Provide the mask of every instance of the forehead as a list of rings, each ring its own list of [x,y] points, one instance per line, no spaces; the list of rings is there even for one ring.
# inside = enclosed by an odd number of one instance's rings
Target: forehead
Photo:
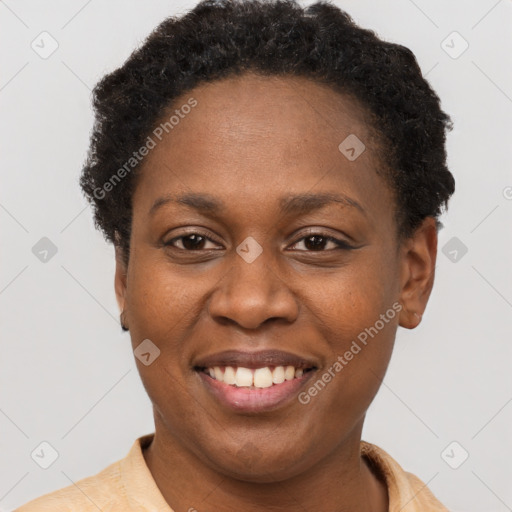
[[[317,147],[321,144],[332,149],[337,149],[339,144],[348,134],[355,133],[369,145],[374,144],[374,131],[368,120],[368,114],[358,100],[351,95],[337,92],[329,86],[303,77],[278,76],[261,76],[250,72],[210,83],[204,83],[176,99],[168,114],[180,109],[193,96],[199,104],[187,116],[190,120],[172,128],[173,140],[168,141],[177,145],[190,137],[193,130],[197,133],[195,139],[204,143],[213,142],[243,143],[242,149],[270,141],[269,148],[290,149],[295,153],[303,149],[311,149],[309,143],[313,142]],[[164,114],[163,122],[169,116]]]
[[[147,210],[157,198],[177,191],[207,193],[224,197],[228,205],[243,201],[248,209],[255,198],[260,204],[282,197],[283,192],[336,191],[359,197],[358,202],[372,207],[384,198],[389,208],[389,194],[384,182],[377,174],[381,165],[377,150],[377,142],[364,110],[351,96],[337,93],[328,86],[306,78],[288,77],[263,77],[250,73],[203,84],[180,96],[162,118],[160,127],[174,115],[176,123],[161,132],[161,140],[154,137],[156,144],[142,164],[134,204],[143,202]],[[193,109],[180,109],[192,99],[197,102]],[[354,151],[362,154],[353,159]]]

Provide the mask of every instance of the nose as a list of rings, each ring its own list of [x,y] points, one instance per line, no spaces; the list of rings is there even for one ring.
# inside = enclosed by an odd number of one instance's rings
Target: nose
[[[210,297],[208,308],[210,316],[216,321],[222,323],[233,323],[245,329],[256,329],[266,322],[275,321],[281,321],[285,323],[292,323],[296,320],[299,309],[298,302],[283,277],[278,274],[279,270],[271,267],[264,250],[257,259],[249,263],[237,254],[233,255],[234,261],[227,272],[218,284],[216,289]]]

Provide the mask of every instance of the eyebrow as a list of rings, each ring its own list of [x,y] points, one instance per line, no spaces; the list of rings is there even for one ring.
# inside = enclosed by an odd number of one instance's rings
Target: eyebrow
[[[332,204],[340,204],[346,207],[354,208],[358,210],[366,217],[366,213],[362,206],[355,200],[343,194],[325,193],[319,193],[315,194],[301,194],[284,196],[279,199],[280,213],[290,215],[303,215]],[[165,205],[172,203],[187,206],[207,215],[218,215],[227,210],[226,204],[220,200],[208,194],[192,193],[180,195],[167,195],[156,200],[149,210],[149,216],[154,215],[156,211]]]

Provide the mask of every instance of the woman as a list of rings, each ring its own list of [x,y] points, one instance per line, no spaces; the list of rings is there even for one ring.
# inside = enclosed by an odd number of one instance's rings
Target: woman
[[[154,408],[155,432],[137,439],[126,457],[95,475],[21,506],[20,512],[52,510],[257,511],[313,510],[320,512],[447,511],[422,482],[406,471],[382,449],[361,439],[364,418],[388,368],[398,326],[413,330],[420,322],[432,289],[437,249],[438,218],[454,190],[454,180],[446,165],[445,134],[452,124],[409,49],[380,40],[374,33],[356,26],[349,16],[331,4],[318,3],[304,9],[291,0],[262,1],[204,1],[183,17],[166,19],[118,70],[106,76],[94,90],[96,122],[80,184],[94,208],[96,223],[116,250],[115,286],[123,329],[129,331],[140,375]]]

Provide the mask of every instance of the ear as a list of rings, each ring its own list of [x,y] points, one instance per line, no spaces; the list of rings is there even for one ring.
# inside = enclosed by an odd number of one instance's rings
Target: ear
[[[122,250],[119,246],[115,246],[115,260],[116,264],[115,269],[115,281],[114,279],[115,291],[116,297],[121,314],[121,315],[125,314],[126,306],[127,273],[127,266],[124,259]],[[125,325],[127,325],[125,319],[124,321]]]
[[[435,219],[427,216],[411,237],[405,241],[401,250],[401,275],[400,302],[404,308],[400,311],[399,325],[409,329],[414,329],[420,322],[428,301],[434,281],[437,252],[437,229]]]

